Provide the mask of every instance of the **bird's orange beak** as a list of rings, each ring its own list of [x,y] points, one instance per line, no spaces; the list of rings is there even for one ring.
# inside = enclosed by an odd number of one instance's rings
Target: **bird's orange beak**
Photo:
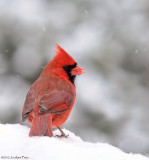
[[[76,66],[73,70],[72,68],[71,74],[72,76],[75,75],[80,75],[85,73],[85,72],[80,66]]]

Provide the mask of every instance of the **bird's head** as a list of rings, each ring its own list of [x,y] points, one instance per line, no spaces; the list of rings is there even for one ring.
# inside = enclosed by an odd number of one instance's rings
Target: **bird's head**
[[[71,82],[74,83],[75,77],[78,75],[80,75],[84,73],[84,70],[79,66],[77,64],[73,58],[64,50],[58,45],[56,43],[56,54],[54,58],[50,63],[50,64],[52,67],[58,69],[56,70],[61,69],[61,73],[63,70],[68,77]]]

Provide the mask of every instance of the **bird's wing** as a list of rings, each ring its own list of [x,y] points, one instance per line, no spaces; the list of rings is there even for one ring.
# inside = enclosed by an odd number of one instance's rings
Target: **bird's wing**
[[[67,91],[54,89],[53,90],[49,90],[43,97],[42,96],[39,102],[40,110],[40,114],[47,113],[47,112],[49,113],[53,113],[58,114],[62,113],[68,109],[68,108],[72,106],[74,99],[74,95],[72,91],[71,90],[66,92]]]
[[[35,95],[33,90],[31,89],[30,89],[26,97],[26,99],[23,107],[22,116],[22,121],[25,121],[27,118],[29,114],[33,109],[35,102]]]

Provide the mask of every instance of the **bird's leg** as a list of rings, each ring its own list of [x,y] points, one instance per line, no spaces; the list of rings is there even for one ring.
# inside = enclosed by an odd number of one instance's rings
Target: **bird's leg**
[[[62,138],[65,137],[63,138],[68,138],[69,135],[65,135],[65,134],[60,127],[57,127],[61,133],[61,135],[56,135],[56,137]]]

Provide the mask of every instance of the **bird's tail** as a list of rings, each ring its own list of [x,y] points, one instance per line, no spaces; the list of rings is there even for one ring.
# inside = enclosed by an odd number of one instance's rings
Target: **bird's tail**
[[[52,127],[52,115],[48,113],[49,114],[44,114],[39,116],[35,116],[32,121],[32,123],[29,135],[30,137],[35,136],[47,136],[51,137],[53,136]]]

